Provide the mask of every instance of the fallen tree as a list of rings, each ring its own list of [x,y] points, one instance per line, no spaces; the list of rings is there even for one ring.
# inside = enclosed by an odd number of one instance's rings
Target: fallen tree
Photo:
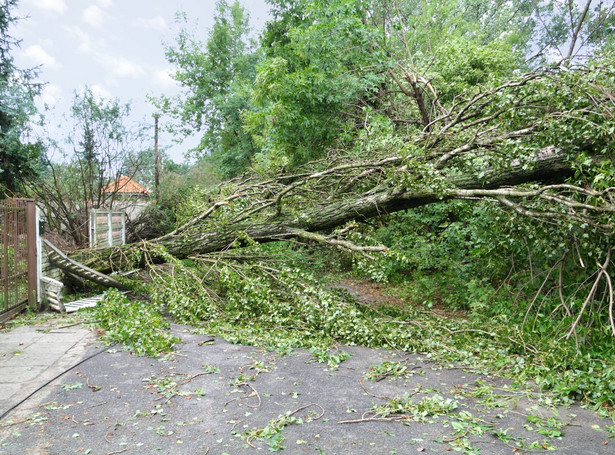
[[[382,247],[363,247],[324,236],[315,236],[308,233],[328,231],[352,221],[360,221],[453,198],[500,198],[505,202],[507,197],[524,198],[540,196],[549,196],[551,191],[567,189],[578,193],[585,190],[570,185],[560,186],[571,176],[573,169],[563,153],[549,149],[539,152],[531,166],[517,164],[502,172],[490,172],[479,178],[474,175],[459,176],[450,182],[450,189],[440,190],[418,189],[382,184],[366,192],[337,201],[326,202],[307,207],[299,213],[283,214],[276,202],[279,193],[269,198],[268,203],[260,201],[259,214],[267,208],[278,207],[277,211],[256,222],[243,216],[215,229],[203,227],[200,223],[207,219],[203,214],[172,233],[149,242],[149,246],[162,246],[170,254],[179,259],[201,254],[216,252],[239,246],[238,239],[247,238],[261,243],[299,238],[328,242],[335,246],[357,251],[383,251]],[[135,250],[141,248],[138,244],[118,248],[98,250],[83,250],[70,255],[87,266],[102,272],[108,272],[116,268],[143,266],[143,262],[133,263]],[[249,194],[234,193],[215,208],[226,207],[234,201],[251,198]],[[513,186],[531,182],[551,184],[537,190],[513,189]],[[377,166],[366,164],[356,164],[355,168],[363,169],[362,173],[380,172]],[[314,174],[300,178],[304,181],[316,178]],[[204,214],[210,215],[214,212],[210,207]],[[288,176],[277,180],[290,180]]]
[[[282,275],[284,267],[272,269],[254,263],[267,258],[267,251],[261,249],[251,258],[240,251],[259,244],[297,239],[304,244],[320,243],[371,259],[388,249],[374,240],[354,235],[360,223],[401,211],[457,199],[484,201],[517,217],[519,226],[526,220],[539,220],[532,228],[537,235],[552,229],[542,245],[544,281],[530,305],[524,323],[531,311],[540,314],[539,296],[558,293],[561,303],[553,312],[575,320],[568,322],[567,336],[576,336],[576,328],[599,294],[594,311],[603,315],[615,336],[615,306],[608,272],[615,207],[611,156],[614,142],[613,111],[615,92],[612,82],[615,69],[608,65],[591,68],[560,68],[535,72],[455,100],[449,108],[439,107],[440,116],[418,129],[390,129],[379,135],[369,133],[369,118],[362,120],[366,133],[358,135],[350,150],[331,150],[326,159],[307,163],[288,174],[283,167],[252,172],[224,183],[214,193],[198,194],[185,203],[187,213],[174,231],[158,238],[119,248],[75,251],[69,257],[99,272],[143,268],[166,262],[171,265],[153,279],[161,288],[171,288],[190,302],[190,320],[209,317],[203,309],[211,305],[199,302],[202,295],[215,300],[214,313],[225,299],[214,288],[230,273],[241,283],[243,276]],[[184,288],[175,281],[186,257],[209,268],[182,272],[185,279],[194,284]],[[582,308],[575,308],[578,292],[585,292],[594,270],[597,277]],[[571,280],[570,290],[564,292],[563,265],[566,261]],[[291,283],[287,282],[271,285],[287,296]],[[530,281],[536,277],[528,244]],[[522,233],[517,239],[502,232],[512,243],[527,242]],[[553,270],[559,270],[559,281],[550,280]],[[240,271],[244,263],[250,263],[250,271]],[[587,254],[582,258],[579,250],[581,243]],[[587,265],[587,261],[596,262],[596,269]],[[230,256],[228,249],[240,250]]]
[[[225,182],[214,195],[195,196],[193,215],[172,232],[149,242],[149,246],[160,246],[177,259],[219,251],[249,243],[303,238],[331,243],[337,247],[358,251],[374,251],[373,246],[365,250],[341,241],[338,233],[332,237],[329,232],[351,221],[359,221],[450,199],[489,199],[521,215],[556,220],[573,219],[609,232],[609,221],[603,217],[614,212],[609,176],[604,179],[612,147],[613,93],[609,76],[614,69],[607,67],[541,70],[455,100],[449,109],[439,108],[440,115],[423,128],[390,132],[374,138],[367,133],[355,143],[353,152],[332,151],[327,158],[304,165],[290,174],[281,169],[268,169],[269,176],[253,173]],[[118,268],[143,266],[139,244],[111,250],[79,251],[70,256],[94,269],[105,272]],[[391,146],[396,146],[397,155],[391,155]],[[538,210],[533,201],[544,202]],[[568,97],[574,98],[574,105],[569,104]]]

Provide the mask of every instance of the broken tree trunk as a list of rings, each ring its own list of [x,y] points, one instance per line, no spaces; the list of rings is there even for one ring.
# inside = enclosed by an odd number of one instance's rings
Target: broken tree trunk
[[[572,168],[563,155],[555,153],[550,148],[548,153],[539,152],[531,169],[517,164],[502,172],[489,174],[480,178],[473,176],[462,176],[451,179],[450,189],[443,191],[425,190],[415,190],[397,186],[386,187],[382,185],[362,194],[337,201],[328,202],[308,207],[298,216],[279,215],[265,221],[261,219],[251,222],[247,220],[237,223],[224,225],[214,230],[199,229],[197,224],[187,232],[152,240],[149,245],[162,246],[178,260],[192,255],[209,253],[228,249],[240,237],[248,237],[259,243],[302,237],[301,233],[329,230],[353,220],[362,221],[371,218],[454,198],[508,196],[512,191],[510,187],[524,183],[537,182],[562,183],[571,175]],[[83,250],[72,253],[71,257],[93,269],[104,272],[120,268],[143,266],[141,251],[144,245],[134,244],[118,248],[99,250]]]

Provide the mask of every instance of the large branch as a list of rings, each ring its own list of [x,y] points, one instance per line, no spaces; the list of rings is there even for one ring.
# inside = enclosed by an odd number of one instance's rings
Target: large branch
[[[398,186],[381,186],[368,192],[346,199],[307,207],[299,216],[280,215],[268,220],[245,221],[220,227],[214,230],[199,229],[196,223],[189,232],[162,237],[149,242],[154,246],[161,245],[172,255],[179,259],[198,254],[204,254],[229,249],[240,239],[248,237],[262,243],[300,237],[299,233],[325,231],[342,225],[352,220],[362,221],[371,218],[454,198],[467,197],[463,190],[482,190],[477,197],[490,197],[490,190],[532,182],[563,183],[573,170],[562,155],[550,150],[538,153],[533,166],[529,169],[518,163],[505,171],[489,173],[481,179],[474,175],[461,176],[451,179],[449,190],[434,191],[430,189],[416,190]],[[96,270],[107,272],[115,268],[134,267],[138,261],[140,245],[128,245],[121,248],[101,250],[85,250],[73,253],[71,257]]]

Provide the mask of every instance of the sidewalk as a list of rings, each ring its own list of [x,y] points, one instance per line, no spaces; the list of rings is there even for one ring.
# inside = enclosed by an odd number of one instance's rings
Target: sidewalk
[[[21,326],[14,329],[0,331],[0,399],[0,415],[33,392],[48,381],[72,366],[82,359],[95,342],[95,337],[94,333],[79,326],[64,327],[72,323],[64,318],[56,318],[43,324]]]

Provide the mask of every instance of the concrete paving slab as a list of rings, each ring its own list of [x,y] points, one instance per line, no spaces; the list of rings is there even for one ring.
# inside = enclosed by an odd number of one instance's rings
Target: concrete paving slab
[[[83,337],[85,333],[90,332],[86,329],[82,328],[77,329],[72,328],[64,330],[54,330],[44,333],[42,337],[35,344],[46,343],[74,343],[76,339]]]
[[[79,338],[72,342],[52,343],[54,342],[39,342],[27,347],[19,352],[19,355],[15,355],[11,358],[6,360],[2,365],[10,367],[27,365],[34,366],[44,366],[53,364],[57,360],[64,356],[68,350],[72,348],[79,339]]]
[[[7,403],[8,399],[17,393],[21,390],[22,386],[21,384],[4,382],[0,382],[0,389],[2,392],[0,395],[0,403],[3,403],[5,401],[5,397],[7,397]]]
[[[40,340],[40,336],[39,338],[28,340],[30,341],[12,341],[8,342],[2,341],[0,343],[0,357],[4,358],[8,357],[12,357],[13,354],[20,352],[36,343]],[[24,337],[20,337],[21,340]]]
[[[59,317],[42,324],[21,326],[11,330],[0,331],[0,403],[0,414],[4,413],[9,408],[23,399],[55,376],[76,363],[82,358],[87,350],[93,348],[95,337],[93,333],[89,330],[77,327],[62,328],[65,322],[65,318]]]
[[[2,343],[21,343],[30,344],[34,342],[43,337],[43,333],[38,331],[34,326],[25,325],[9,330],[5,330],[0,333],[1,337]]]
[[[2,380],[7,382],[3,382],[2,384],[11,383],[19,384],[21,386],[25,382],[30,381],[37,378],[46,368],[38,366],[2,366]]]

